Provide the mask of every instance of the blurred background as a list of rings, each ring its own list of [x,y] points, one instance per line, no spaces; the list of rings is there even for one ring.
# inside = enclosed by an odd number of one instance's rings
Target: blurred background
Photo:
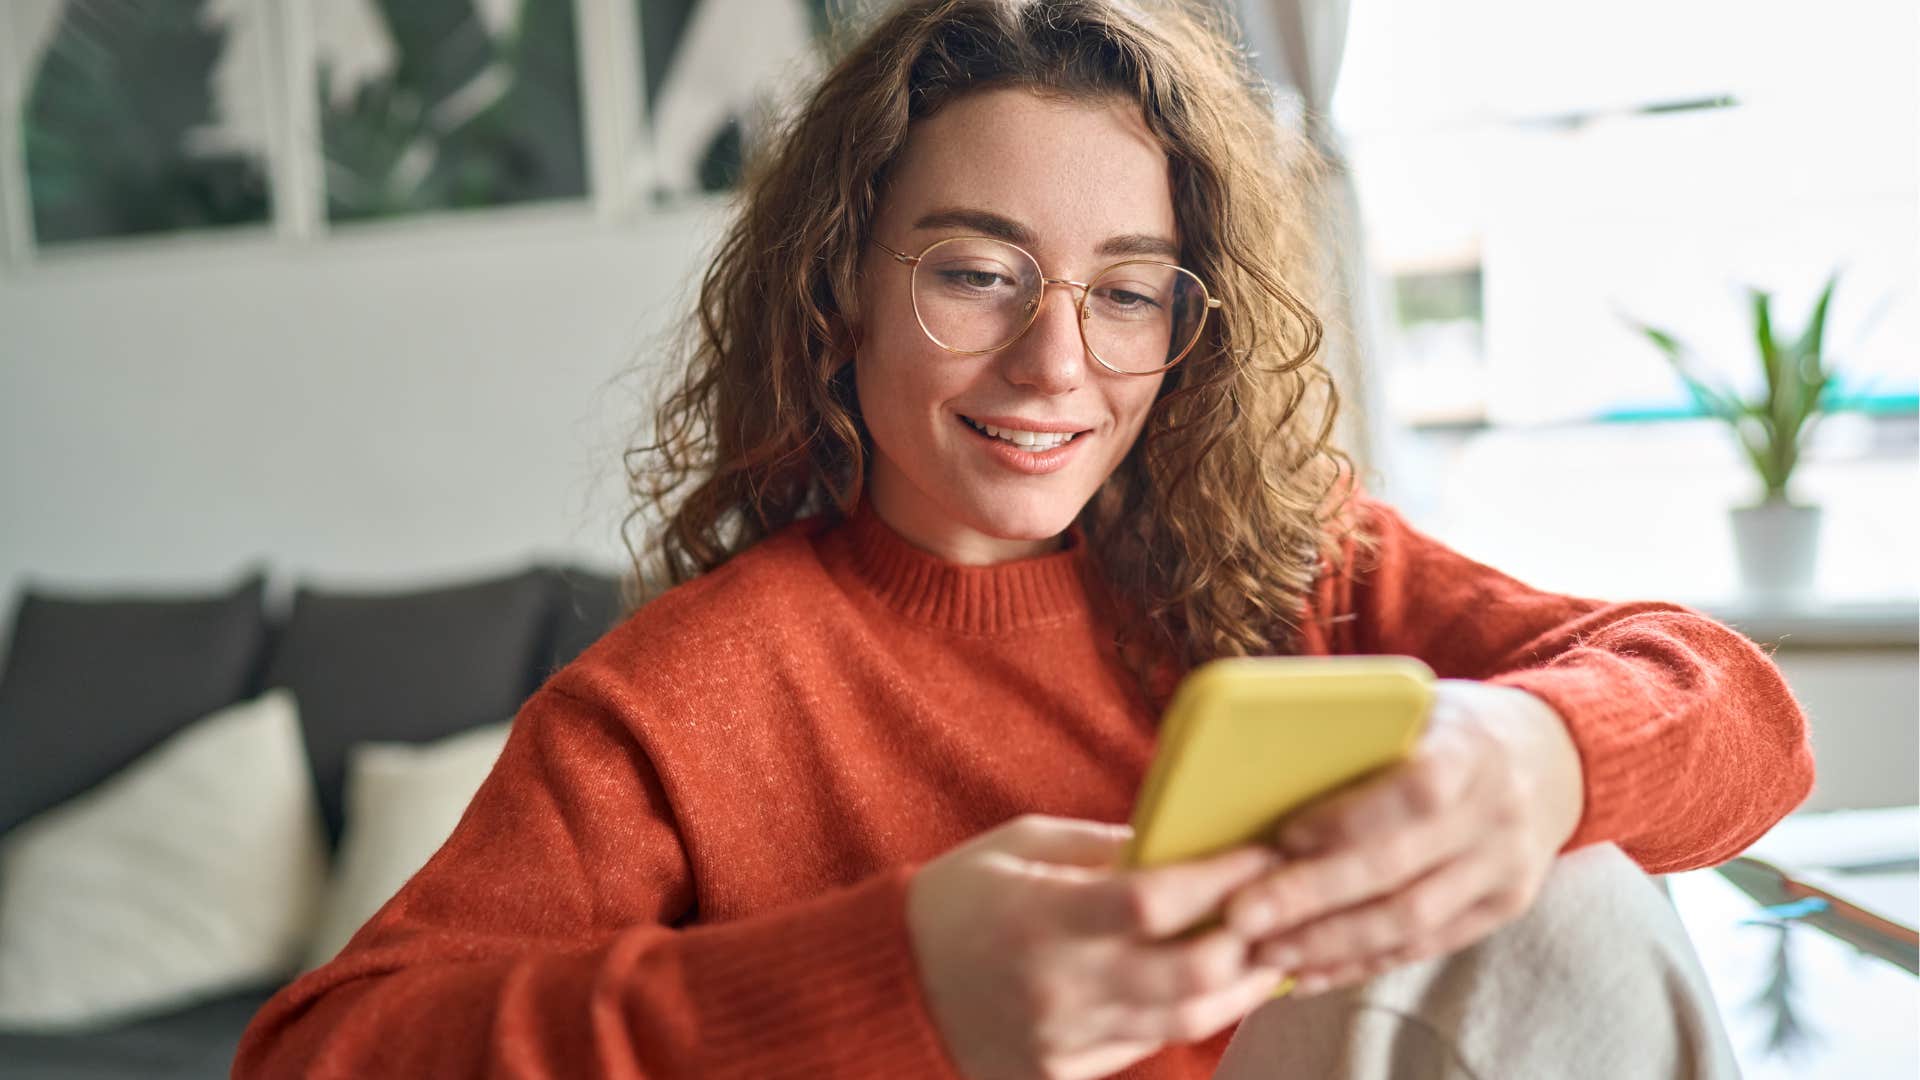
[[[773,116],[825,63],[830,0],[0,0],[0,590],[8,635],[28,592],[71,598],[208,595],[259,569],[275,614],[302,588],[392,593],[494,578],[535,563],[621,571],[622,451],[645,422],[664,344],[726,219],[741,162]],[[1328,353],[1348,401],[1343,430],[1375,489],[1448,544],[1535,585],[1584,595],[1681,601],[1730,622],[1772,652],[1813,718],[1820,781],[1802,816],[1821,829],[1907,852],[1880,907],[1913,923],[1914,804],[1920,800],[1920,440],[1919,15],[1902,0],[1627,0],[1582,10],[1510,0],[1223,0],[1281,105],[1274,122],[1301,126],[1339,163],[1327,239],[1340,279]],[[1827,992],[1849,981],[1913,1014],[1912,978],[1820,935],[1771,922],[1764,950],[1735,930],[1753,903],[1703,882],[1678,889],[1733,1017],[1747,996],[1761,1003],[1747,1062],[1754,1075],[1913,1075],[1911,1037],[1848,1031],[1861,1018]],[[1821,952],[1792,977],[1788,940]]]

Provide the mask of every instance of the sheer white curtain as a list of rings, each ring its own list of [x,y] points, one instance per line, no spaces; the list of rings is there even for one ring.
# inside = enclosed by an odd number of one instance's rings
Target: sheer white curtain
[[[1383,354],[1382,313],[1366,260],[1357,193],[1328,115],[1346,44],[1351,0],[1235,0],[1247,43],[1262,73],[1280,92],[1283,108],[1277,122],[1298,123],[1328,166],[1325,200],[1329,212],[1321,231],[1329,279],[1319,314],[1327,326],[1322,355],[1337,380],[1343,400],[1337,435],[1341,446],[1351,453],[1369,489],[1378,492],[1386,485],[1372,473],[1384,469],[1387,445],[1379,384]]]

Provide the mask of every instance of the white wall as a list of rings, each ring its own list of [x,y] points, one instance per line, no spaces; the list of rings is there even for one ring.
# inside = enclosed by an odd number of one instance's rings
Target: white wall
[[[1816,784],[1803,809],[1818,810],[1913,805],[1920,800],[1915,764],[1920,758],[1920,678],[1912,646],[1850,649],[1782,648],[1773,656],[1808,715],[1816,764]]]
[[[597,223],[584,208],[546,208],[351,230],[309,245],[279,243],[262,234],[114,246],[45,256],[35,265],[0,272],[0,582],[9,610],[24,577],[62,586],[119,583],[196,588],[222,582],[250,560],[265,560],[281,592],[293,575],[349,585],[490,572],[535,555],[568,556],[613,568],[625,564],[616,529],[626,501],[619,451],[641,413],[640,379],[619,377],[646,356],[670,317],[685,308],[725,210],[709,201],[618,226]]]

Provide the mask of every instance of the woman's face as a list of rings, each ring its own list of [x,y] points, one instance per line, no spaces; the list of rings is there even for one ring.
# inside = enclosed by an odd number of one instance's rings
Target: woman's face
[[[927,338],[916,319],[911,300],[911,268],[869,243],[861,258],[856,390],[874,448],[867,490],[876,514],[914,544],[951,562],[981,565],[1048,552],[1133,445],[1165,374],[1123,376],[1102,366],[1084,351],[1072,287],[1048,286],[1034,324],[1017,342],[998,352],[975,356],[949,352]],[[997,88],[966,94],[913,127],[877,211],[873,238],[911,256],[944,236],[989,235],[1012,240],[1033,254],[1046,277],[1084,281],[1128,256],[1178,261],[1179,244],[1165,154],[1147,129],[1136,105],[1047,100],[1021,88]],[[1004,426],[1068,423],[1079,434],[1065,450],[1065,465],[1045,474],[1019,467],[1012,447],[974,430],[964,418],[1001,417]],[[1164,242],[1166,251],[1144,255],[1149,239]]]

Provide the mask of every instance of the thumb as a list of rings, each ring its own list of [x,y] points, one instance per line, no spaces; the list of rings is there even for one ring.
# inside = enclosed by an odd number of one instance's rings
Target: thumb
[[[982,838],[993,851],[1036,862],[1086,867],[1104,867],[1118,865],[1133,834],[1131,826],[1037,814],[1026,814],[992,831]]]

